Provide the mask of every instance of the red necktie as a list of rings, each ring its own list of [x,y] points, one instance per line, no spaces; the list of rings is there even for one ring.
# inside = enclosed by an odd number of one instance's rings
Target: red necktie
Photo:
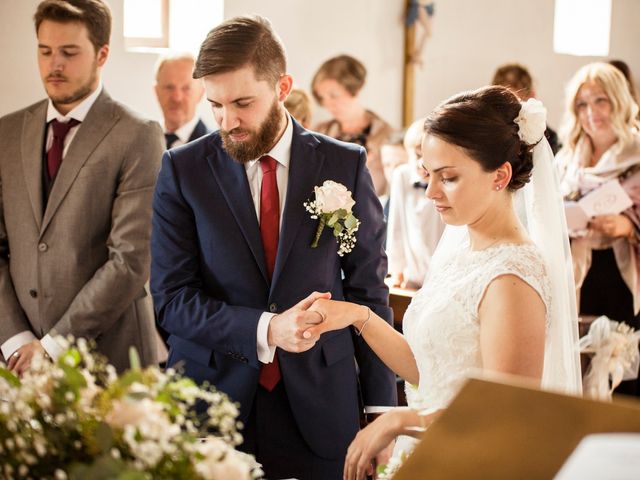
[[[66,124],[54,119],[51,123],[53,134],[53,140],[52,145],[47,154],[47,164],[49,176],[52,182],[55,178],[62,162],[64,147],[64,141],[70,129],[79,124],[79,120],[71,119]]]
[[[263,173],[260,196],[260,229],[268,275],[271,280],[274,271],[279,235],[279,194],[277,185],[276,170],[277,164],[276,160],[269,156],[265,156],[260,159],[260,165]],[[276,352],[272,363],[262,365],[259,378],[259,384],[269,391],[273,390],[281,378],[278,357]]]

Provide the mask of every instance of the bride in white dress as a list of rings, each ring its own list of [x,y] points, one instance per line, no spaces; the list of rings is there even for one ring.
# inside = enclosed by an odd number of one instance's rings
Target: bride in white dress
[[[449,227],[439,245],[422,288],[414,298],[404,317],[402,336],[365,306],[328,300],[319,300],[312,306],[325,320],[305,333],[308,337],[352,325],[382,360],[401,377],[418,388],[407,388],[408,407],[395,408],[383,415],[360,432],[349,448],[345,462],[344,479],[362,479],[370,468],[372,460],[399,435],[415,435],[416,430],[427,427],[448,405],[469,375],[482,371],[499,372],[536,379],[542,387],[572,393],[580,393],[580,379],[577,343],[577,322],[565,222],[551,162],[552,156],[544,135],[546,111],[537,100],[521,104],[513,93],[503,87],[489,87],[453,97],[438,107],[426,121],[422,149],[424,166],[430,176],[426,194]],[[514,193],[526,185],[532,176],[540,188],[528,188],[525,207],[514,207]],[[525,229],[516,210],[528,211]]]

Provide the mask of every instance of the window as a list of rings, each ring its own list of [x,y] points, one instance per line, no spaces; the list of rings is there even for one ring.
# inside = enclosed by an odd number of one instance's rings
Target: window
[[[169,23],[168,12],[169,0],[124,0],[124,26],[125,48],[129,50],[135,49],[154,48],[169,48]]]
[[[125,47],[129,50],[158,52],[159,49],[170,49],[174,51],[187,51],[197,54],[200,46],[209,31],[223,20],[224,0],[124,0],[124,25]]]
[[[555,5],[554,34],[554,52],[579,56],[607,56],[609,52],[610,31],[611,23],[611,0],[556,0]]]

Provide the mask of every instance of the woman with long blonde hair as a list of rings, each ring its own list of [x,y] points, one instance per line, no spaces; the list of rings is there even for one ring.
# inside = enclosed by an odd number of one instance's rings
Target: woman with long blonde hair
[[[632,206],[618,214],[597,216],[591,219],[586,230],[572,233],[571,247],[581,316],[605,315],[614,320],[625,322],[635,328],[640,327],[640,213],[640,138],[638,118],[638,107],[630,92],[623,73],[607,63],[591,63],[578,70],[569,83],[567,89],[566,117],[561,131],[564,147],[556,157],[561,173],[561,187],[566,199],[576,200],[608,181],[617,179],[633,201]],[[638,386],[635,380],[622,385],[617,392],[639,395]]]

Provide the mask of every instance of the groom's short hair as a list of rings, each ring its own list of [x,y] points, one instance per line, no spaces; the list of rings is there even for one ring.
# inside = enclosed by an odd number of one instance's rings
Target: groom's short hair
[[[209,75],[230,72],[244,67],[248,65],[253,66],[256,76],[260,80],[266,80],[274,84],[279,80],[280,76],[286,73],[286,57],[283,43],[266,18],[256,15],[247,15],[232,18],[222,23],[210,31],[201,46],[194,70],[193,77],[197,79]]]

